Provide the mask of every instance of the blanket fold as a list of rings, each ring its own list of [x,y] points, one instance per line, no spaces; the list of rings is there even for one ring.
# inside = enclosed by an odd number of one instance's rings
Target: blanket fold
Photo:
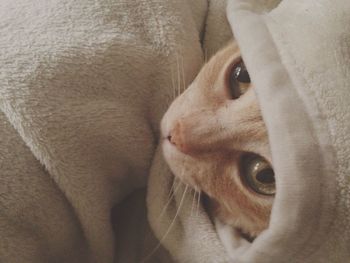
[[[226,1],[186,0],[115,1],[101,0],[1,0],[0,8],[0,262],[36,263],[53,262],[79,263],[139,262],[166,263],[170,262],[211,263],[350,262],[350,161],[350,96],[348,67],[350,60],[350,2],[346,0],[333,1],[325,0],[230,0],[227,12],[230,26],[225,17]],[[173,98],[193,80],[206,58],[212,56],[232,35],[231,26],[256,90],[268,131],[277,183],[277,190],[269,228],[252,243],[233,238],[227,226],[212,223],[191,190],[176,182],[164,161],[159,144],[159,121]]]
[[[145,188],[159,133],[159,121],[174,95],[172,74],[179,65],[183,65],[187,83],[193,79],[203,60],[200,39],[207,8],[207,1],[163,1],[51,0],[47,1],[5,0],[0,2],[0,109],[1,115],[0,130],[2,147],[0,153],[0,262],[97,262],[108,263],[120,259],[119,243],[127,239],[123,233],[114,233],[111,220],[112,209],[138,188]],[[130,251],[144,249],[130,246]]]
[[[348,28],[350,7],[348,1],[249,1],[231,0],[228,10],[228,17],[242,51],[242,55],[255,85],[268,131],[277,183],[277,193],[268,230],[254,241],[250,249],[236,258],[237,262],[349,262],[348,234],[349,216],[348,200],[350,168],[348,158],[350,151],[349,131],[350,127],[350,111],[348,105],[350,97],[348,65],[350,57],[349,34]]]

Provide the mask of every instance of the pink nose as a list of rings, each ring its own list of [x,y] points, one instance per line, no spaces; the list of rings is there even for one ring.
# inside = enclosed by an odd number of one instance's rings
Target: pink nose
[[[171,144],[172,144],[178,148],[179,148],[184,144],[181,141],[180,136],[177,136],[175,133],[175,136],[172,132],[172,134],[167,137],[167,138]]]
[[[167,138],[171,144],[172,144],[179,150],[184,153],[189,153],[190,150],[189,145],[185,142],[184,137],[183,131],[180,123],[177,123],[174,128],[171,132],[169,136],[167,136]]]

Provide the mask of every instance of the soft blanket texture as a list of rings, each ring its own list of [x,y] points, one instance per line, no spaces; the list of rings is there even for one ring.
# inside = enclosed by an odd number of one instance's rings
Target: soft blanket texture
[[[159,135],[159,121],[174,95],[174,85],[178,85],[176,76],[183,68],[186,85],[194,78],[204,60],[204,49],[209,56],[232,36],[225,15],[225,1],[214,1],[209,6],[206,0],[188,1],[152,0],[146,1],[71,0],[0,0],[0,226],[0,262],[22,263],[61,262],[139,262],[158,244],[148,227],[145,203],[145,191],[136,189],[145,188]],[[170,256],[160,248],[155,255],[149,258],[149,262],[171,262]],[[204,34],[207,25],[209,34]]]
[[[277,193],[269,229],[251,244],[231,235],[226,226],[212,225],[201,207],[193,210],[193,195],[179,186],[172,201],[168,202],[173,178],[164,161],[157,143],[159,138],[159,120],[174,96],[178,73],[185,72],[185,86],[195,77],[205,57],[211,55],[232,36],[225,18],[226,1],[180,1],[160,0],[140,1],[78,0],[0,0],[0,262],[68,262],[141,262],[143,258],[151,262],[269,262],[350,262],[350,206],[350,155],[349,64],[350,60],[349,1],[305,0],[262,1],[254,0],[231,0],[228,10],[229,18],[258,95],[269,133],[277,183]],[[148,217],[152,230],[147,226],[145,192],[146,184]],[[148,257],[160,241],[164,246]]]
[[[272,214],[269,230],[253,243],[250,250],[239,256],[238,262],[350,262],[349,202],[350,194],[350,107],[349,69],[350,55],[350,36],[349,32],[350,2],[345,0],[341,1],[297,1],[293,0],[275,1],[245,1],[237,0],[230,3],[228,14],[236,37],[242,49],[242,54],[256,86],[264,117],[268,128],[274,165],[277,178],[277,194]]]

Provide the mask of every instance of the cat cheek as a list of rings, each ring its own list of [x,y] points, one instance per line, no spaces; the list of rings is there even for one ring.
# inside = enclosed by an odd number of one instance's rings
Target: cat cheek
[[[199,189],[193,177],[191,176],[193,173],[190,168],[186,165],[189,161],[190,163],[192,162],[188,159],[189,157],[177,150],[169,141],[165,140],[164,141],[162,145],[163,153],[163,154],[168,165],[172,173],[184,183],[189,185],[195,189],[199,191]]]
[[[174,151],[174,147],[175,146],[171,145],[171,143],[166,139],[165,138],[162,144],[162,147],[163,155],[168,163],[170,163],[173,159],[175,156]]]
[[[176,148],[169,140],[165,139],[164,140],[162,144],[163,156],[164,156],[166,161],[169,165],[172,170],[176,170],[178,166],[181,167],[183,166],[183,161],[187,156]]]

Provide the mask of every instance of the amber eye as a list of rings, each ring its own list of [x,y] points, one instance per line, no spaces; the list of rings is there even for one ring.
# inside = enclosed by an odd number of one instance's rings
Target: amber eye
[[[250,82],[250,77],[248,72],[243,61],[243,60],[240,59],[237,63],[235,63],[231,69],[229,77],[229,87],[232,98],[235,99],[239,98],[241,95],[245,93],[249,86]]]
[[[275,177],[274,172],[270,164],[263,158],[258,155],[252,154],[254,155],[245,156],[242,160],[241,168],[243,178],[248,187],[250,187],[254,191],[260,194],[265,195],[274,195],[276,191],[275,182]]]

